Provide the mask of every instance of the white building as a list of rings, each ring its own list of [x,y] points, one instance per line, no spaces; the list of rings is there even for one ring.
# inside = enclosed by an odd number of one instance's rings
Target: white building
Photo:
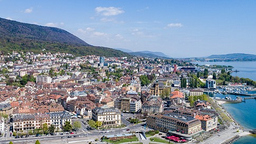
[[[133,97],[130,102],[130,112],[139,112],[137,111],[141,110],[142,104],[140,99],[136,99]]]
[[[212,79],[207,79],[206,82],[206,88],[216,88],[216,81]]]
[[[36,78],[36,83],[42,82],[45,83],[51,83],[52,82],[52,78],[49,76],[42,75],[38,75]]]
[[[0,132],[3,133],[4,133],[5,126],[4,119],[3,117],[0,117]]]
[[[92,119],[95,121],[101,121],[103,126],[120,126],[121,124],[121,113],[118,109],[105,107],[96,107],[96,108],[92,110]]]

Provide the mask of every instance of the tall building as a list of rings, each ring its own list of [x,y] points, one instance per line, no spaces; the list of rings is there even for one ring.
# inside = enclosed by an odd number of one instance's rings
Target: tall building
[[[214,88],[215,90],[216,86],[216,81],[212,79],[207,79],[206,82],[206,88],[211,88],[209,89]]]
[[[105,62],[105,58],[101,56],[100,59],[100,64],[104,64]]]

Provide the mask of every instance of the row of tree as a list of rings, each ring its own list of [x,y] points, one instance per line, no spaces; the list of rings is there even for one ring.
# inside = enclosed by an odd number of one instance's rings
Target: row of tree
[[[98,128],[102,126],[102,122],[100,121],[96,121],[96,122],[93,120],[89,120],[89,122],[88,123],[90,127],[94,128]]]

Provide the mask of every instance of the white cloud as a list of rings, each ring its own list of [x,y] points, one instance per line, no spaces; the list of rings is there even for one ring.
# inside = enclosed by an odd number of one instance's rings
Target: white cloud
[[[29,8],[25,10],[24,13],[32,13],[33,9],[34,8]]]
[[[106,36],[108,34],[101,32],[94,32],[93,35],[96,36]]]
[[[84,30],[85,29],[78,29],[78,33],[79,32],[83,34],[89,36],[93,36],[91,37],[96,36],[105,36],[108,34],[101,32],[95,31],[95,29],[90,27],[88,27]]]
[[[112,22],[116,20],[112,18],[110,18],[112,19],[108,18],[104,17],[104,18],[99,19],[104,22]]]
[[[123,39],[123,36],[119,34],[116,34],[115,37],[119,39]]]
[[[52,27],[59,27],[64,25],[64,23],[62,22],[58,23],[54,23],[51,22],[47,23],[46,22],[45,26]]]
[[[5,18],[8,20],[14,20],[12,18],[8,17]]]
[[[46,23],[45,26],[53,27],[57,27],[57,24],[55,23]]]
[[[144,33],[138,29],[133,29],[132,31],[132,35],[144,35]]]
[[[180,23],[171,23],[166,26],[170,27],[180,27],[184,26]]]
[[[147,7],[145,7],[141,9],[137,10],[139,12],[147,10],[149,10],[149,9],[148,5]]]
[[[94,28],[88,27],[85,29],[88,31],[94,31]]]
[[[95,10],[96,12],[104,16],[113,16],[118,15],[124,13],[124,12],[121,8],[111,7],[96,7]]]

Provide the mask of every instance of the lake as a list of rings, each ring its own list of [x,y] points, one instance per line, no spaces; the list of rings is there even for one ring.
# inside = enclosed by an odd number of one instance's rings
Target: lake
[[[235,76],[246,78],[249,78],[255,81],[256,81],[256,61],[250,61],[246,62],[193,62],[200,65],[210,64],[211,65],[221,65],[232,66],[234,67],[233,70],[237,70],[240,72],[233,72],[232,75]]]
[[[255,111],[256,105],[256,101],[255,99],[251,99],[249,100],[245,100],[247,101],[242,103],[232,104],[228,103],[223,105],[226,110],[231,114],[236,121],[244,127],[247,128],[252,129],[256,129],[256,109]],[[252,62],[196,62],[197,64],[202,65],[208,64],[213,65],[229,65],[234,67],[233,70],[237,70],[240,71],[236,73],[232,73],[233,76],[236,76],[245,78],[249,78],[255,81],[256,81],[256,62],[254,61]],[[255,144],[256,142],[256,137],[254,136],[244,136],[238,140],[233,143],[234,144]],[[214,95],[218,97],[222,97],[229,96],[234,98],[237,96],[233,95],[226,95],[224,96],[221,94]]]

